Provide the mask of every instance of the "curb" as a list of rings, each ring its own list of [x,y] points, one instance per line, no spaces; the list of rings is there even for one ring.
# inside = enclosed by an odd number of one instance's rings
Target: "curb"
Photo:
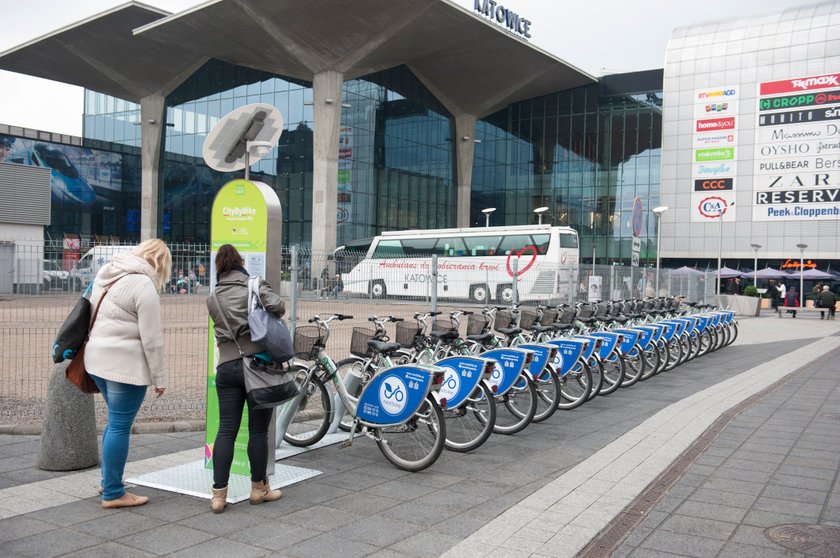
[[[177,432],[192,432],[204,430],[205,424],[204,420],[194,420],[192,421],[156,422],[140,423],[135,423],[132,428],[132,434],[138,434],[168,433]],[[8,424],[4,425],[0,424],[0,435],[40,435],[43,430],[43,423],[36,423],[34,424]],[[100,433],[104,425],[101,425],[97,429]]]

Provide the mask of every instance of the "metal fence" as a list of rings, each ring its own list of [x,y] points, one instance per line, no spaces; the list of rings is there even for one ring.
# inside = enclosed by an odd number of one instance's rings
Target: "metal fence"
[[[359,279],[351,272],[363,255],[344,253],[338,256],[293,248],[283,253],[282,282],[273,286],[287,301],[287,318],[292,325],[304,323],[314,315],[339,312],[355,316],[353,320],[334,323],[327,350],[336,361],[348,357],[352,327],[371,327],[368,317],[393,315],[411,319],[415,312],[480,307],[486,303],[503,305],[511,296],[524,304],[570,302],[590,299],[620,299],[653,294],[654,270],[615,266],[582,266],[578,268],[541,268],[537,279],[512,278],[499,282],[493,279],[490,270],[469,273],[450,264],[434,266],[432,260],[409,268],[403,260],[381,260],[377,271]],[[0,337],[4,358],[0,360],[0,423],[38,422],[43,415],[49,378],[54,367],[49,354],[53,338],[86,284],[80,273],[74,272],[75,256],[68,258],[62,247],[48,244],[13,242],[16,262],[25,262],[20,268],[4,269],[0,259],[0,272],[15,277],[11,292],[0,291]],[[172,244],[173,276],[161,297],[166,363],[169,385],[166,395],[159,399],[148,397],[137,419],[148,421],[204,419],[207,377],[208,321],[205,299],[209,292],[210,254],[208,245]],[[712,301],[715,289],[714,272],[687,276],[660,270],[659,294],[683,295],[692,300]],[[46,274],[53,262],[61,268],[51,275]],[[391,287],[383,291],[377,288],[377,280]],[[97,415],[104,420],[104,409]]]

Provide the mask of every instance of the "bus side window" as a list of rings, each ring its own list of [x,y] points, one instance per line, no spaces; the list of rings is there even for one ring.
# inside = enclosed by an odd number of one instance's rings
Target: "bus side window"
[[[445,256],[449,257],[456,256],[462,256],[467,253],[464,247],[463,239],[459,237],[450,237],[448,238],[442,238],[438,239],[435,251],[439,256]]]
[[[531,245],[531,240],[530,235],[507,235],[503,238],[498,251],[505,255],[507,255],[513,252],[519,252],[525,249],[527,246]]]
[[[472,256],[477,256],[481,257],[486,256],[492,256],[496,253],[496,249],[501,239],[501,236],[490,236],[486,237],[465,237],[463,240],[467,248],[467,255]]]
[[[402,246],[399,240],[380,240],[375,249],[372,258],[386,258],[403,257],[404,254]]]
[[[550,235],[546,234],[540,234],[538,235],[533,235],[533,244],[536,248],[538,254],[543,255],[547,253],[549,245],[550,239]]]

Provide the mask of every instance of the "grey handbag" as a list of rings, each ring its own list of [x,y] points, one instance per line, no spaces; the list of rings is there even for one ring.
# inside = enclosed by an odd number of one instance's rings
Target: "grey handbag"
[[[293,345],[289,329],[283,320],[274,316],[266,310],[261,301],[259,294],[260,277],[251,277],[248,283],[249,294],[248,299],[248,318],[251,340],[258,345],[264,348],[270,355],[275,363],[285,363],[294,357]]]
[[[242,357],[243,373],[247,399],[251,409],[264,409],[280,405],[297,396],[299,392],[294,375],[280,363],[268,364],[251,356],[246,356],[240,347],[216,296],[215,290],[211,296],[218,312],[222,319],[228,332],[234,340]]]

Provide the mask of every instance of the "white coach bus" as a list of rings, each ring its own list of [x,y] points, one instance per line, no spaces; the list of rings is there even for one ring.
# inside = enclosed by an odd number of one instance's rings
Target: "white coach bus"
[[[384,232],[372,240],[364,258],[342,277],[345,292],[369,295],[374,298],[397,297],[425,297],[430,295],[432,255],[438,255],[437,295],[441,298],[468,299],[477,303],[497,302],[504,305],[512,300],[515,282],[520,300],[536,300],[565,299],[574,293],[579,259],[578,234],[573,228],[545,225],[397,231]]]

